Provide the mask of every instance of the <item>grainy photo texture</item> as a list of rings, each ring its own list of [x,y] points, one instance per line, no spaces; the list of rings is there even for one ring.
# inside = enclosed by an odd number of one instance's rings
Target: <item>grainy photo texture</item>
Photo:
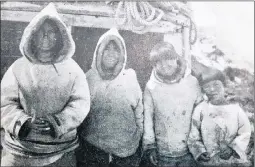
[[[67,1],[57,2],[39,1],[23,2],[1,2],[1,166],[28,166],[104,167],[183,167],[230,166],[250,167],[254,166],[254,2],[231,2],[153,1]]]

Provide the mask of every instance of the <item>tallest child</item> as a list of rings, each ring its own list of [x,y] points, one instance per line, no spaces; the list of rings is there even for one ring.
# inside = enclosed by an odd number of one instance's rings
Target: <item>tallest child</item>
[[[5,74],[1,83],[1,127],[5,129],[4,146],[7,155],[2,158],[1,166],[44,166],[48,165],[57,166],[72,166],[72,164],[65,163],[63,160],[71,158],[73,151],[78,145],[78,141],[76,129],[89,112],[90,104],[89,90],[85,74],[76,62],[72,59],[75,49],[75,45],[71,35],[66,26],[58,15],[54,5],[51,3],[37,15],[33,19],[25,29],[20,44],[20,50],[23,56],[14,62]]]

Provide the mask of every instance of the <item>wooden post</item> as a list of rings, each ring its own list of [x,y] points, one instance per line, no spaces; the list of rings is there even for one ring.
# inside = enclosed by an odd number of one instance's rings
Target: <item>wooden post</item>
[[[191,70],[189,72],[191,73],[192,64],[191,59],[191,53],[190,36],[190,29],[191,23],[189,20],[188,26],[183,26],[183,30],[182,34],[183,38],[182,37],[183,41],[183,55],[185,58],[187,62],[188,68],[189,69]],[[189,9],[191,9],[191,13],[190,11],[189,16],[192,20],[193,16],[192,6],[190,2],[186,2],[188,3],[186,4]]]
[[[191,73],[191,61],[190,48],[189,33],[189,27],[185,26],[183,26],[182,31],[182,54],[186,60],[187,62],[187,66],[190,71],[187,72],[190,73]]]

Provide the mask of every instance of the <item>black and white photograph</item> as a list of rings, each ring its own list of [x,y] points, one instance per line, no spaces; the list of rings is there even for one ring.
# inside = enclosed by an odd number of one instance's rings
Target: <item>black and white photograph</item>
[[[1,166],[8,167],[117,167],[254,167],[254,5],[254,1],[190,1],[186,0],[176,1],[165,0],[143,1],[40,1],[1,1],[1,103]]]

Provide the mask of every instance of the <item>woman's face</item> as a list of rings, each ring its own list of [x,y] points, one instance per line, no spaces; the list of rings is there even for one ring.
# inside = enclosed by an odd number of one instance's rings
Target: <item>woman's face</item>
[[[212,81],[203,85],[203,90],[209,99],[210,100],[219,100],[223,98],[224,98],[224,87],[221,81],[217,80],[216,81]]]
[[[35,37],[36,45],[37,48],[42,51],[49,51],[53,49],[56,45],[57,43],[58,33],[55,27],[51,24],[47,22],[45,22],[40,28],[37,33]]]
[[[156,72],[161,75],[164,76],[172,76],[176,71],[178,67],[177,60],[160,60],[162,61],[158,61],[155,66]]]
[[[119,49],[115,43],[111,41],[106,47],[103,52],[102,61],[102,63],[107,70],[114,69],[117,64],[119,61],[120,57],[120,53]]]

